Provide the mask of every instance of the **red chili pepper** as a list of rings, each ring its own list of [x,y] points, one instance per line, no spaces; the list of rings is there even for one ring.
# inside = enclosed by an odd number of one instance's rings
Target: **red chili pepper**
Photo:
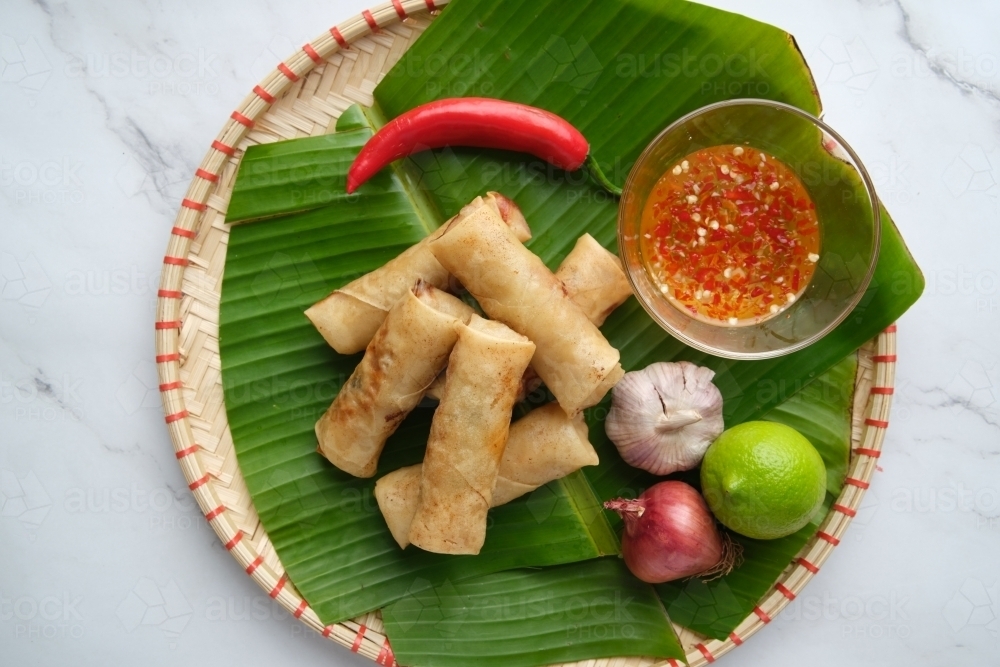
[[[389,163],[416,152],[448,146],[466,146],[512,150],[531,154],[564,170],[577,170],[586,163],[594,169],[597,165],[589,155],[589,144],[583,135],[569,123],[555,114],[531,106],[495,99],[470,97],[443,99],[417,107],[399,116],[382,127],[363,147],[348,171],[347,192],[351,193]],[[598,170],[595,174],[606,188],[621,191],[605,180]]]

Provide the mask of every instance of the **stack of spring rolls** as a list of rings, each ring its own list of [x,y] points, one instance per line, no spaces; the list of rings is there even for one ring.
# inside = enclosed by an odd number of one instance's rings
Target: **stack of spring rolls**
[[[402,548],[411,544],[434,553],[478,554],[486,539],[487,511],[585,466],[598,464],[581,410],[598,403],[623,375],[618,353],[596,327],[632,293],[618,259],[585,234],[554,275],[524,244],[531,231],[514,202],[493,192],[470,203],[432,234],[380,268],[339,289],[305,312],[327,342],[343,355],[365,350],[363,359],[315,427],[321,453],[338,468],[357,477],[374,477],[385,441],[426,395],[438,398],[423,464],[397,470],[377,480],[374,493],[391,533]],[[512,409],[533,377],[545,384],[557,401],[536,409],[511,425]],[[456,279],[476,300],[489,319],[479,316],[469,305],[445,291]]]

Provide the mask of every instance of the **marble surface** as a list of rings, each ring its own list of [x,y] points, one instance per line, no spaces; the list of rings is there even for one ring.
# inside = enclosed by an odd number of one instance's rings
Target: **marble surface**
[[[193,170],[228,113],[262,75],[303,42],[366,6],[361,0],[240,3],[5,0],[0,9],[0,539],[0,661],[5,665],[209,664],[233,664],[359,665],[369,664],[313,634],[278,608],[231,560],[200,516],[173,456],[156,392],[152,327],[155,287],[171,221]],[[898,390],[881,466],[858,518],[832,559],[788,611],[724,662],[775,666],[815,665],[995,664],[1000,628],[1000,369],[1000,228],[997,221],[1000,185],[1000,5],[982,0],[813,0],[710,0],[713,4],[782,26],[794,34],[814,70],[829,120],[861,154],[927,278],[926,294],[899,323]]]

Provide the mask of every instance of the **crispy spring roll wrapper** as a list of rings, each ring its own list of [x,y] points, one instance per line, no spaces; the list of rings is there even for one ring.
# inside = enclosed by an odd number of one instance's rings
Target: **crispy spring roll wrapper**
[[[582,412],[573,417],[568,416],[558,403],[553,402],[536,409],[512,425],[498,475],[496,487],[492,499],[492,507],[502,505],[554,480],[559,479],[585,466],[599,465],[599,458],[588,438],[588,428]]]
[[[574,248],[561,263],[555,275],[565,286],[570,299],[581,308],[588,318],[598,327],[602,325],[608,316],[632,294],[631,287],[621,265],[619,258],[600,245],[590,234],[585,234],[578,239]]]
[[[473,315],[468,325],[457,324],[458,338],[448,362],[446,384],[441,401],[434,414],[421,474],[419,498],[409,533],[409,541],[424,550],[450,554],[478,554],[485,540],[487,516],[509,430],[512,410],[520,385],[521,378],[535,351],[535,344],[498,321],[490,321]]]
[[[599,402],[624,373],[619,362],[619,352],[612,347],[582,309],[570,300],[563,285],[539,258],[521,244],[492,208],[480,204],[467,206],[430,244],[430,249],[445,268],[463,283],[490,317],[506,324],[535,343],[537,350],[531,365],[569,415]]]
[[[420,498],[420,483],[422,475],[422,463],[395,470],[381,478],[375,483],[374,494],[379,507],[393,537],[404,550],[410,543],[409,537],[410,529]]]
[[[393,305],[420,279],[440,289],[448,287],[449,275],[429,250],[429,243],[443,232],[443,226],[381,267],[357,279],[337,290],[304,312],[329,344],[340,354],[352,354],[365,349]],[[490,192],[484,197],[478,197],[469,205],[486,206],[496,213],[509,227],[521,243],[531,238],[531,233],[523,214],[513,201],[498,193]]]
[[[358,477],[370,477],[375,474],[379,456],[387,439],[422,398],[425,390],[442,370],[458,337],[457,325],[464,326],[474,311],[458,299],[426,283],[418,282],[390,311],[370,343],[362,360],[315,427],[320,452],[338,468]]]
[[[598,465],[598,456],[588,439],[587,427],[582,414],[572,417],[567,416],[557,403],[551,403],[535,410],[511,425],[490,507],[500,506],[547,483],[565,476],[585,466]],[[422,465],[418,464],[397,470],[379,479],[376,483],[374,493],[381,511],[393,536],[403,549],[409,545],[409,530],[417,508]]]
[[[560,265],[555,275],[563,284],[570,299],[581,308],[590,320],[597,326],[601,326],[609,315],[633,293],[618,258],[602,246],[589,234],[585,234],[578,239],[574,248]],[[445,379],[442,373],[426,391],[426,397],[439,400]],[[522,395],[534,390],[532,383],[538,379],[529,367],[523,380]]]

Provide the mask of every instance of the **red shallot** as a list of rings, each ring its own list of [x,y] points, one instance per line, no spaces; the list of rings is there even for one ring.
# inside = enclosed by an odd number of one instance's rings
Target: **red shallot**
[[[694,576],[711,579],[728,574],[741,558],[743,549],[726,534],[720,532],[706,502],[695,488],[681,481],[664,481],[653,486],[636,499],[614,499],[603,504],[605,508],[616,512],[623,518],[625,526],[622,536],[622,549],[625,562],[632,573],[646,583],[661,583]]]

